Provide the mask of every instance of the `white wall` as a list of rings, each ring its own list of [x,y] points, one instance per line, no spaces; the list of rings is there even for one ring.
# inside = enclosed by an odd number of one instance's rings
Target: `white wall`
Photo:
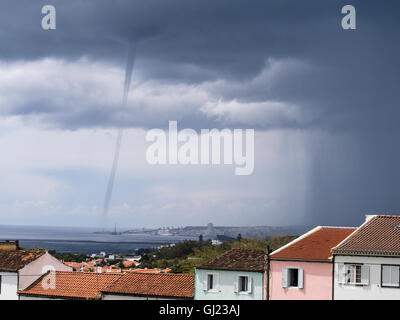
[[[14,272],[0,272],[1,280],[1,287],[0,300],[18,300],[17,290],[18,286],[18,273]]]
[[[52,270],[61,271],[73,271],[72,267],[67,266],[57,259],[52,256],[47,252],[46,253],[23,268],[19,272],[20,277],[19,282],[19,290],[24,290],[44,273],[45,273],[43,267],[50,267],[55,268]]]
[[[400,300],[400,288],[393,288],[381,287],[381,264],[387,264],[400,265],[400,258],[371,257],[353,256],[335,256],[334,273],[334,300],[372,300],[370,299],[378,300],[384,299],[389,300]],[[369,280],[369,285],[353,285],[339,284],[338,265],[342,263],[357,263],[369,265],[370,269]]]

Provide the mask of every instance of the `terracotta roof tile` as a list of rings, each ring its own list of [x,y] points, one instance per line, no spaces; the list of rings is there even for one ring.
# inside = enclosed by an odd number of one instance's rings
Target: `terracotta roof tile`
[[[351,236],[331,250],[335,254],[348,254],[371,255],[396,256],[400,256],[400,216],[390,215],[378,215],[371,218],[357,229]]]
[[[43,287],[42,282],[43,278],[47,276],[48,274],[42,276],[26,289],[17,293],[27,295],[57,297],[87,299],[93,299],[100,298],[101,291],[122,276],[121,274],[103,273],[95,273],[56,271],[55,274],[55,289],[47,289]]]
[[[227,251],[210,261],[201,264],[196,267],[200,269],[223,270],[251,271],[261,272],[265,270],[265,265],[266,251],[262,250],[238,248]]]
[[[138,265],[139,263],[136,261],[124,261],[122,262],[125,268],[127,268]]]
[[[8,271],[15,272],[21,269],[41,256],[46,253],[45,251],[25,250],[0,250],[0,271]]]
[[[356,228],[334,227],[323,227],[319,226],[300,237],[294,240],[271,254],[271,259],[283,259],[313,260],[321,261],[325,260],[329,260],[332,255],[331,250],[334,247],[356,230]]]
[[[194,276],[187,274],[174,274],[126,273],[112,284],[101,292],[111,294],[123,294],[145,296],[171,297],[182,298],[192,298],[194,293]]]

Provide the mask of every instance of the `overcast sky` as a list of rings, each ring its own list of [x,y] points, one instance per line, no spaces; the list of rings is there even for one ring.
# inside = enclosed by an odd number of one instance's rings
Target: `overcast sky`
[[[360,225],[366,213],[400,213],[399,180],[399,108],[400,4],[396,1],[225,0],[73,0],[65,1],[2,0],[0,6],[0,224],[103,226],[102,211],[105,191],[112,162],[117,129],[125,128],[120,161],[107,224],[133,227],[198,225],[212,222],[217,225],[278,225],[303,224]],[[167,127],[169,120],[178,120],[178,128],[256,128],[254,174],[247,176],[234,176],[234,166],[150,166],[145,159],[147,129]],[[135,59],[132,83],[126,108],[121,106],[128,46],[135,45]],[[41,8],[50,3],[57,9],[57,30],[44,31],[41,27]],[[357,30],[343,30],[341,8],[347,4],[356,6]]]

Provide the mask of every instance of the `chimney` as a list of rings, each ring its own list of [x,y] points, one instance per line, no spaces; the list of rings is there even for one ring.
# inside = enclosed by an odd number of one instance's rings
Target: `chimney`
[[[367,222],[373,218],[377,216],[378,215],[365,215],[365,222]]]
[[[19,240],[0,240],[0,250],[18,250],[20,249],[19,244]]]

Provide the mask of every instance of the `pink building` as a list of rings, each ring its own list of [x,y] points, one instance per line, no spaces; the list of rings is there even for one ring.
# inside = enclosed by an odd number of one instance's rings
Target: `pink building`
[[[351,234],[357,228],[337,227],[324,227],[320,226],[315,228],[272,253],[270,256],[270,300],[332,300],[332,275],[333,269],[331,249],[337,245]]]

